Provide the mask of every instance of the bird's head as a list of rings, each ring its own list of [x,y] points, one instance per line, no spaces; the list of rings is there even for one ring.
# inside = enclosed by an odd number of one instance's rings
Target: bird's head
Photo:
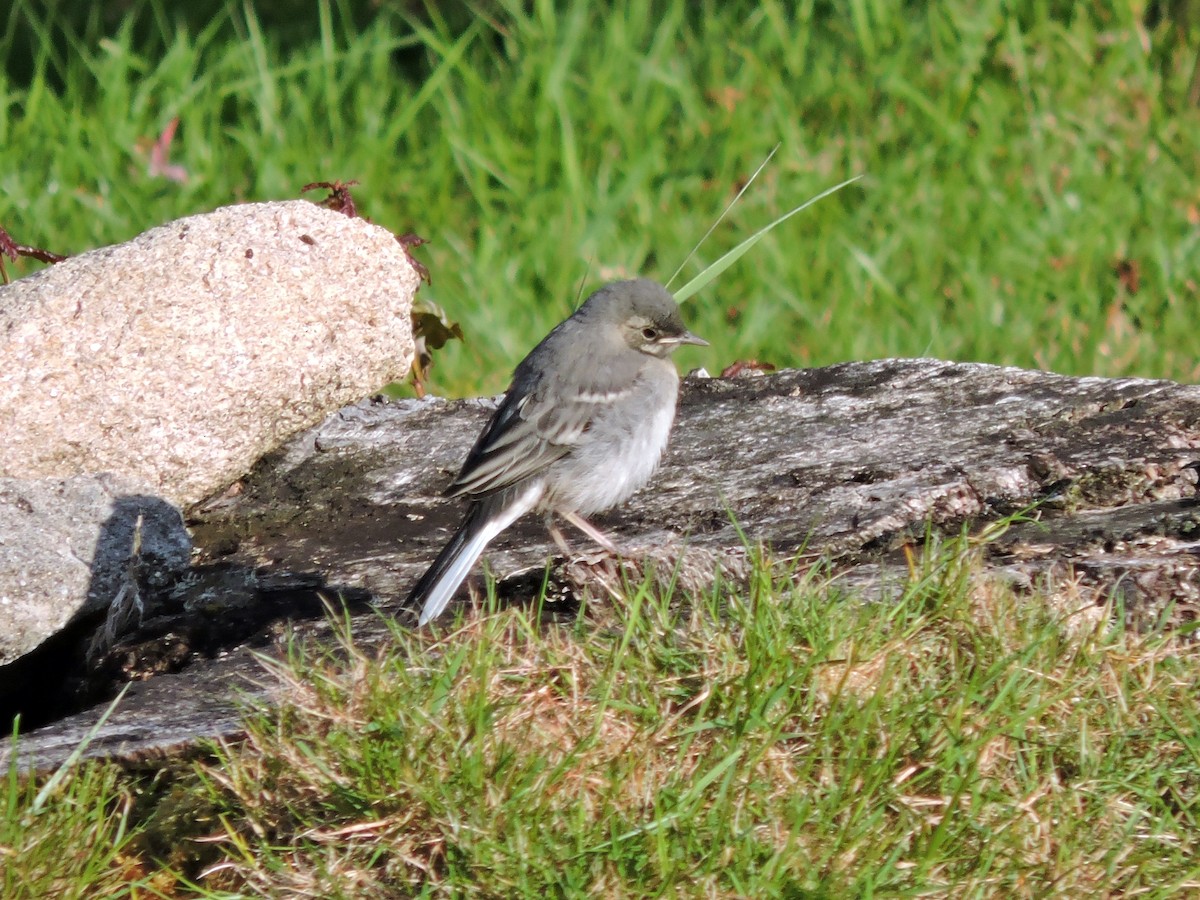
[[[664,287],[648,279],[635,279],[610,283],[591,295],[585,304],[589,318],[595,317],[616,327],[625,343],[632,349],[660,358],[666,358],[683,344],[707,346],[708,342],[690,332],[683,322],[678,305],[672,296]]]

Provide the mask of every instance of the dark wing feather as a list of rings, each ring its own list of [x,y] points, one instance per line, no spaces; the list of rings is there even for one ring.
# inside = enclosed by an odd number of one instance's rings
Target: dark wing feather
[[[446,491],[447,496],[483,496],[510,486],[523,479],[536,474],[571,451],[587,429],[596,411],[595,402],[565,401],[562,397],[552,398],[536,383],[523,390],[515,384],[470,452],[459,474]]]

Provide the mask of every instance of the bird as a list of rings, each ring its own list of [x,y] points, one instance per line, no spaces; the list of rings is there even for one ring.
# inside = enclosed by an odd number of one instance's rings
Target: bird
[[[408,595],[405,608],[421,607],[418,628],[441,614],[491,540],[528,512],[544,513],[551,536],[564,551],[568,547],[553,519],[557,514],[613,554],[616,547],[584,517],[619,506],[654,476],[665,450],[675,415],[679,378],[671,355],[683,345],[707,346],[708,342],[689,331],[671,292],[653,280],[640,278],[612,282],[595,291],[574,313],[554,328],[517,366],[506,394],[469,452],[457,476],[443,493],[447,498],[467,498],[470,504],[461,525]]]

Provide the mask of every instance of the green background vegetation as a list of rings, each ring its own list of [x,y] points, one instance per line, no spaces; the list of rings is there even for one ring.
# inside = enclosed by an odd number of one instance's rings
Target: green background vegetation
[[[685,309],[691,326],[714,344],[683,359],[715,370],[746,356],[795,367],[894,355],[929,355],[1087,373],[1197,379],[1200,112],[1184,102],[1193,61],[1185,3],[1073,2],[666,2],[417,4],[267,3],[49,5],[16,0],[0,28],[0,221],[20,242],[70,254],[128,238],[160,222],[234,201],[293,198],[305,182],[355,178],[360,212],[397,232],[413,229],[433,241],[419,251],[435,278],[425,292],[465,326],[467,341],[440,354],[431,388],[447,395],[501,391],[514,362],[573,306],[580,287],[636,273],[666,280],[771,147],[783,145],[774,163],[690,264],[688,276],[777,215],[849,175],[867,177],[782,226]],[[475,611],[449,642],[400,633],[387,654],[301,652],[279,673],[295,702],[253,724],[248,741],[149,773],[89,765],[49,790],[12,772],[0,785],[0,897],[191,896],[197,880],[209,896],[380,897],[472,891],[492,896],[725,895],[811,897],[1180,895],[1200,886],[1200,661],[1177,635],[1134,636],[1078,611],[1097,599],[1067,595],[1030,600],[983,586],[967,541],[929,548],[901,601],[886,610],[844,601],[813,578],[796,587],[763,565],[751,586],[688,599],[636,585],[627,604],[596,603],[574,626],[538,626],[524,610]],[[187,172],[183,183],[149,171],[149,144],[178,116],[170,162]]]
[[[309,181],[355,178],[362,213],[397,231],[412,229],[433,241],[419,252],[435,276],[428,295],[464,324],[468,341],[441,354],[432,389],[452,395],[503,390],[512,365],[574,304],[581,286],[632,273],[667,279],[773,145],[783,144],[774,164],[699,253],[686,276],[777,215],[844,177],[865,172],[863,181],[795,218],[689,304],[688,317],[714,345],[683,360],[716,369],[745,356],[794,367],[901,354],[988,361],[1068,372],[1196,379],[1198,347],[1192,312],[1200,282],[1200,191],[1196,179],[1200,114],[1184,102],[1191,59],[1168,22],[1148,31],[1138,4],[1025,2],[667,3],[501,3],[365,10],[328,3],[199,9],[186,20],[156,3],[129,3],[112,22],[93,9],[75,19],[16,0],[0,40],[11,73],[0,82],[0,222],[22,242],[70,253],[124,239],[163,221],[233,201],[291,198]],[[170,156],[189,176],[183,185],[148,172],[148,145],[176,115],[181,121]]]

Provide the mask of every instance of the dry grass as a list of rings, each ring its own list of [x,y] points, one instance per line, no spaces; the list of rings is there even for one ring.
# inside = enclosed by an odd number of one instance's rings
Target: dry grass
[[[546,892],[605,896],[919,893],[930,896],[1101,896],[1119,891],[1163,896],[1199,882],[1197,811],[1200,765],[1194,698],[1200,694],[1200,663],[1194,646],[1164,635],[1127,635],[1103,608],[1018,595],[980,576],[967,543],[929,549],[903,598],[891,606],[833,602],[822,584],[774,584],[765,572],[749,593],[667,602],[648,585],[633,588],[626,604],[594,603],[584,624],[539,631],[520,609],[472,617],[442,642],[401,633],[386,654],[368,657],[347,640],[337,655],[304,654],[277,670],[291,697],[283,712],[256,720],[245,743],[225,748],[203,776],[223,810],[222,862],[204,874],[204,887],[267,896],[371,897],[410,893],[522,896]]]

